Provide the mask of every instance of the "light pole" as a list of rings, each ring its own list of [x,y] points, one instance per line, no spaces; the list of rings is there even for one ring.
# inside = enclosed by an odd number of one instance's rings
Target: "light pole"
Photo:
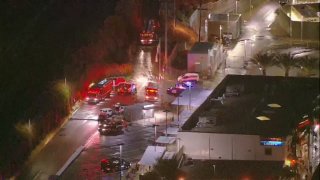
[[[220,36],[220,44],[222,41],[222,37],[221,36],[222,30],[222,26],[220,24],[219,28]]]
[[[159,41],[157,49],[158,53],[158,60],[159,62],[158,61],[159,65],[159,82],[161,78],[161,38],[159,38]]]
[[[189,110],[191,110],[191,88],[192,84],[193,83],[189,82],[184,83],[188,86],[189,96],[189,104],[188,107],[189,105]]]
[[[123,143],[118,144],[119,146],[119,150],[120,164],[120,175],[119,176],[120,180],[121,180],[122,176],[121,177],[122,173],[122,147]]]
[[[254,45],[254,42],[253,44],[251,40],[250,45],[250,55],[252,59],[253,55],[252,49]]]
[[[202,22],[201,11],[204,10],[209,10],[205,8],[200,7],[202,6],[202,0],[200,0],[200,4],[198,9],[199,11],[199,29],[198,38],[198,42],[202,41],[201,40],[201,35],[200,37],[201,33],[201,20]]]
[[[292,6],[290,3],[290,19],[289,20],[290,22],[289,27],[290,25],[289,32],[291,38],[292,36],[292,18],[291,20],[292,12]]]
[[[229,12],[227,15],[227,30],[229,34]]]
[[[244,61],[246,61],[246,44],[247,40],[244,40]]]
[[[155,127],[154,132],[154,140],[155,152],[156,150],[156,145],[157,131],[157,126],[160,126],[156,124],[156,120],[157,116],[155,114],[155,118],[153,119],[155,119],[154,124],[154,129]]]
[[[303,37],[302,39],[303,35],[303,17],[302,15],[301,23],[300,28],[301,26],[300,31],[300,39],[302,42]]]
[[[179,94],[177,95],[176,95],[178,103],[177,108],[177,114],[178,126],[178,130],[180,128],[179,115],[179,101],[180,97],[183,97]]]
[[[173,21],[174,19],[174,27],[176,27],[176,6],[175,8],[176,5],[175,0],[173,0],[173,10],[174,16]]]
[[[168,41],[167,37],[168,31],[167,18],[168,20],[168,3],[166,0],[165,5],[165,55],[163,64],[166,66],[167,64],[167,52],[168,44],[167,46]],[[163,74],[164,76],[164,73]]]
[[[238,9],[237,11],[238,7],[238,0],[235,1],[235,7],[236,5],[235,10],[236,8],[236,14],[238,14]]]
[[[252,5],[251,4],[251,0],[250,1],[250,8],[249,6],[250,10],[250,17],[252,15],[251,11]]]
[[[166,113],[166,134],[165,134],[167,137],[167,113],[170,112],[169,110],[165,109],[166,110],[162,111]]]

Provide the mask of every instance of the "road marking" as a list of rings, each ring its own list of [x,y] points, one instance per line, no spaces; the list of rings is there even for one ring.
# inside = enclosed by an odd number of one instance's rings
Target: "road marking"
[[[87,141],[84,146],[86,149],[89,147],[91,142],[92,142],[94,138],[98,133],[99,132],[95,132],[95,133],[91,135]]]

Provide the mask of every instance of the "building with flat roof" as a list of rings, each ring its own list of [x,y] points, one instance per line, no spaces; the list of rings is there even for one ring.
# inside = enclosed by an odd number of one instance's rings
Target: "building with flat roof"
[[[218,68],[222,61],[223,55],[222,57],[223,49],[222,45],[218,43],[206,42],[197,42],[193,46],[188,53],[187,62],[188,60],[188,72],[196,72],[206,76],[212,76]]]
[[[255,76],[228,75],[216,88],[207,99],[190,117],[182,127],[182,130],[178,132],[179,145],[184,147],[184,153],[189,157],[196,159],[223,160],[273,161],[284,161],[286,156],[286,144],[288,136],[304,114],[309,112],[312,107],[312,100],[316,97],[319,92],[319,79],[315,78],[279,77]]]
[[[205,26],[206,36],[208,41],[212,40],[212,37],[223,38],[223,35],[229,34],[231,35],[230,39],[235,39],[239,38],[241,31],[241,14],[228,13],[224,14],[218,14],[212,13],[208,15],[208,20],[207,18]]]
[[[277,20],[279,25],[288,33],[290,37],[302,40],[306,40],[319,41],[319,24],[320,20],[319,13],[319,3],[299,4],[293,4],[287,3],[289,4],[284,5],[278,13]]]

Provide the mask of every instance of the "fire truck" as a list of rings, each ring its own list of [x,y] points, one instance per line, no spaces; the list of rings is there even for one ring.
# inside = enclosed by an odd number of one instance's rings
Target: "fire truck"
[[[106,78],[95,84],[94,83],[90,85],[87,92],[87,96],[85,99],[87,102],[92,103],[97,103],[110,96],[111,91],[119,85],[120,83],[125,82],[125,79],[122,77],[114,77],[110,78]]]
[[[140,43],[143,45],[152,45],[156,40],[157,42],[158,36],[157,32],[159,28],[159,22],[153,19],[149,19],[151,20],[146,21],[144,30],[140,33]]]
[[[145,88],[145,100],[148,101],[158,101],[159,95],[158,88],[158,84],[157,86],[156,82],[148,82],[146,87]]]
[[[132,95],[137,93],[136,85],[134,83],[128,82],[124,82],[120,83],[117,87],[117,94],[120,95]]]

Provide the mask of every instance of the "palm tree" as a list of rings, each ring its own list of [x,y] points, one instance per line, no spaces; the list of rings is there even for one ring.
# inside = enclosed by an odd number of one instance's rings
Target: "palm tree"
[[[280,53],[275,56],[275,65],[276,65],[281,68],[285,70],[285,77],[288,77],[289,75],[290,69],[293,67],[299,67],[298,62],[298,61],[294,59],[295,54],[293,54],[289,52],[290,53]]]
[[[310,76],[311,75],[313,70],[318,69],[319,65],[319,58],[312,57],[310,58],[309,56],[305,56],[297,59],[298,60],[298,64],[303,71],[305,72],[306,76]]]
[[[264,52],[261,52],[257,53],[252,59],[251,57],[251,61],[255,64],[258,65],[260,70],[261,70],[263,75],[266,76],[266,68],[274,64],[273,61],[274,63],[274,54],[272,53]]]

